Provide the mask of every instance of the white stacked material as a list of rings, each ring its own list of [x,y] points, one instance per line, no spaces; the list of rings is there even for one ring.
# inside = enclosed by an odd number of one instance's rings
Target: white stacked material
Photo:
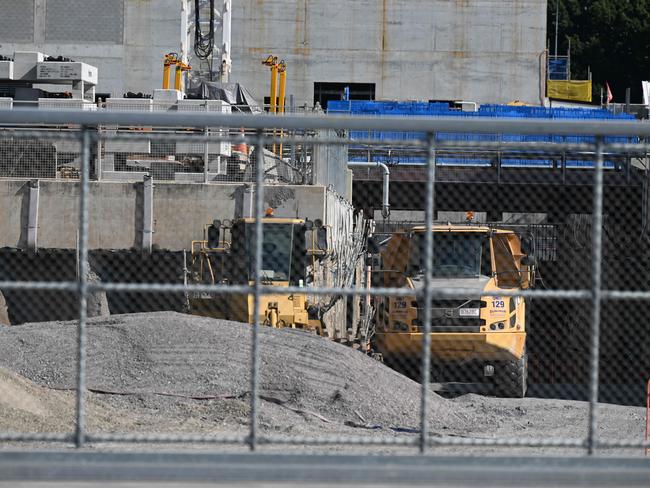
[[[173,89],[154,89],[153,94],[153,98],[154,102],[173,102],[175,103],[183,99],[183,94],[181,91]]]
[[[95,87],[98,82],[98,71],[96,67],[81,62],[69,61],[44,61],[36,63],[36,78],[39,83],[70,84],[73,97],[87,100],[94,101],[95,91]]]
[[[38,108],[45,110],[96,110],[97,106],[82,99],[66,98],[38,98]],[[80,153],[80,143],[78,140],[70,139],[59,139],[57,140],[51,140],[58,152],[67,153]]]
[[[175,109],[178,102],[183,99],[183,94],[181,91],[173,89],[153,89],[153,100],[152,111],[167,111]]]
[[[231,113],[231,107],[228,102],[221,100],[207,100],[183,99],[178,102],[178,112],[206,112],[227,113]]]
[[[127,111],[148,112],[152,111],[152,99],[148,98],[108,98],[106,101],[106,111]]]
[[[36,64],[37,71],[36,72],[38,81],[49,82],[74,81],[79,81],[91,84],[96,85],[98,81],[98,71],[96,67],[81,62],[49,61],[43,61]]]
[[[133,152],[146,153],[151,153],[151,142],[147,140],[135,140],[131,141],[121,140],[116,140],[112,137],[117,133],[117,126],[107,127],[104,140],[105,141],[104,148],[105,153]],[[108,98],[106,101],[106,111],[151,112],[153,103],[152,99],[142,98]]]
[[[178,112],[231,113],[231,106],[227,102],[220,100],[182,100],[178,102]],[[202,155],[206,153],[206,148],[204,143],[178,142],[176,145],[176,154],[195,154]],[[227,142],[215,142],[213,143],[208,143],[207,154],[227,157],[231,157],[231,144]],[[226,137],[228,134],[228,129],[220,128],[209,128],[208,135],[220,137]],[[225,170],[225,163],[217,171],[221,173]]]
[[[0,110],[5,110],[12,109],[13,107],[13,99],[9,97],[0,97]]]
[[[14,80],[14,61],[6,60],[0,60],[0,80]]]
[[[74,110],[85,110],[92,111],[98,109],[95,104],[82,99],[74,98],[38,98],[38,109],[51,109]]]
[[[43,53],[36,51],[16,51],[14,55],[14,61],[0,61],[0,79],[6,80],[25,81],[30,83],[33,88],[41,88],[51,92],[53,86],[55,92],[68,91],[72,93],[73,98],[84,99],[90,102],[94,102],[95,88],[98,82],[98,69],[85,63],[72,61],[45,61],[46,57]],[[67,85],[63,88],[56,85]]]
[[[42,52],[22,51],[17,51],[14,53],[13,80],[37,81],[37,64],[44,61],[45,56]]]

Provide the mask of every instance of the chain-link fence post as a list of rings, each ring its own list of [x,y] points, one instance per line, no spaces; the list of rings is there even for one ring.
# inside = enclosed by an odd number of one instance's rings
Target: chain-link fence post
[[[592,303],[592,314],[590,354],[590,388],[589,421],[587,444],[588,453],[592,455],[594,451],[594,445],[597,441],[597,409],[599,386],[599,355],[600,327],[602,283],[602,237],[603,231],[602,227],[603,221],[603,138],[599,136],[596,140],[595,168],[593,192],[592,241],[592,272],[591,281]]]
[[[430,352],[431,339],[430,335],[432,314],[431,310],[432,290],[433,246],[433,234],[432,230],[434,217],[435,195],[435,172],[436,166],[435,143],[435,133],[428,133],[428,148],[425,219],[425,266],[423,298],[424,305],[421,375],[421,399],[420,452],[425,454],[428,443],[428,401],[430,388],[431,350]]]
[[[78,367],[76,409],[76,422],[75,443],[78,448],[83,447],[85,440],[85,403],[86,381],[86,333],[88,281],[89,268],[88,261],[88,229],[89,185],[90,145],[91,141],[89,128],[85,126],[81,128],[81,153],[80,184],[79,231],[79,269],[78,284],[79,306],[78,343]]]
[[[259,318],[261,306],[261,276],[263,233],[262,217],[263,213],[264,175],[264,136],[262,130],[257,130],[256,146],[256,175],[254,216],[255,220],[253,268],[254,272],[254,284],[253,288],[254,296],[252,333],[251,360],[251,407],[250,432],[249,445],[251,450],[255,450],[257,446],[258,409],[259,369]]]

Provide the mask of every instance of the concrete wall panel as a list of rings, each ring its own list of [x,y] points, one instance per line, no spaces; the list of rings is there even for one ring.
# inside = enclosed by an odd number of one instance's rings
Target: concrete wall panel
[[[0,208],[2,208],[2,218],[0,218],[0,247],[20,247],[26,244],[27,201],[27,190],[28,182],[24,180],[0,180]],[[22,235],[23,231],[25,234],[24,238]]]
[[[164,53],[181,51],[181,0],[2,0],[19,6],[15,9],[10,9],[11,14],[0,14],[0,54],[11,55],[16,51],[37,50],[53,56],[66,56],[98,67],[99,74],[98,93],[109,93],[113,96],[120,96],[127,91],[151,93],[162,85],[162,62]]]
[[[375,82],[377,99],[455,99],[474,100],[483,103],[502,103],[517,99],[531,103],[540,103],[540,73],[539,58],[546,45],[546,0],[468,0],[461,2],[442,0],[363,0],[352,2],[341,0],[247,0],[233,4],[233,78],[249,86],[258,99],[267,94],[269,84],[259,60],[271,51],[288,62],[288,92],[295,95],[298,103],[313,101],[313,82]]]
[[[7,42],[33,42],[34,38],[34,3],[30,1],[20,0],[3,0],[0,4],[2,11],[0,14],[0,43]]]
[[[45,39],[49,42],[67,42],[74,41],[90,43],[98,43],[121,44],[123,36],[124,12],[123,0],[47,0]]]
[[[204,225],[211,223],[214,219],[231,219],[242,216],[245,198],[254,197],[254,193],[246,192],[246,186],[239,184],[199,184],[155,183],[153,196],[154,246],[164,250],[179,251],[190,248],[191,240],[202,238]],[[142,237],[143,221],[143,185],[130,182],[91,182],[89,189],[89,249],[139,249]],[[75,249],[77,245],[77,233],[79,221],[79,186],[77,182],[41,180],[38,226],[38,248]],[[325,190],[324,186],[303,186],[273,185],[265,189],[264,206],[274,208],[276,217],[325,219]],[[28,180],[0,180],[0,206],[5,212],[0,220],[0,247],[26,248],[28,200]]]
[[[137,193],[134,184],[91,183],[89,202],[89,248],[94,249],[130,249],[136,245],[136,199]],[[40,197],[38,239],[39,247],[50,248],[75,249],[79,218],[79,184],[69,182],[41,181],[40,186],[41,190]]]

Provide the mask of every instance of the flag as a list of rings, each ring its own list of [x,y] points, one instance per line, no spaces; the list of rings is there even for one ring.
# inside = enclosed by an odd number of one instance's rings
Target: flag
[[[610,87],[607,81],[604,83],[606,84],[607,94],[606,98],[607,102],[605,103],[609,104],[613,99],[613,95],[611,91]]]

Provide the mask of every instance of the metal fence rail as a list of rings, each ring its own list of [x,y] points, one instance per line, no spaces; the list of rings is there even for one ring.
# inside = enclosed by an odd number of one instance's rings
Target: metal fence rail
[[[602,448],[628,447],[642,449],[650,446],[640,435],[638,442],[602,440],[598,435],[598,412],[601,305],[610,301],[633,300],[650,300],[650,290],[602,289],[604,152],[626,150],[645,156],[649,146],[610,144],[603,143],[604,135],[650,137],[650,125],[631,122],[610,122],[527,120],[480,120],[335,117],[289,115],[285,116],[193,113],[148,113],[14,110],[0,112],[0,139],[8,137],[31,137],[29,126],[63,125],[79,127],[47,136],[62,139],[74,138],[80,145],[79,257],[80,269],[77,281],[44,282],[0,280],[0,290],[60,290],[77,291],[79,303],[75,432],[68,433],[0,433],[0,441],[74,443],[79,449],[90,443],[191,443],[247,445],[253,451],[264,445],[401,445],[427,453],[432,447],[449,446],[521,447],[547,446],[583,449],[590,455]],[[88,282],[88,238],[89,184],[92,168],[91,151],[98,141],[96,127],[105,125],[171,127],[245,127],[251,130],[244,139],[256,147],[258,156],[254,182],[258,189],[254,204],[255,216],[262,216],[265,181],[263,153],[271,143],[304,141],[301,137],[275,138],[268,132],[277,129],[307,131],[331,130],[415,131],[428,133],[426,144],[412,142],[427,153],[425,226],[433,225],[436,182],[435,152],[446,144],[437,144],[435,137],[436,132],[491,132],[541,134],[580,134],[597,136],[594,144],[561,145],[563,149],[589,151],[594,155],[590,284],[588,288],[484,293],[485,296],[516,296],[538,300],[590,300],[591,306],[589,415],[586,438],[489,438],[429,437],[428,400],[429,389],[431,300],[456,296],[463,289],[435,289],[431,286],[433,257],[433,236],[428,232],[424,286],[416,295],[424,299],[425,311],[421,385],[420,426],[414,436],[369,437],[365,436],[290,436],[261,434],[259,430],[259,312],[261,295],[282,292],[304,292],[316,295],[339,294],[346,296],[412,296],[412,292],[394,288],[273,287],[264,283],[261,276],[263,228],[260,218],[256,221],[254,237],[254,261],[255,279],[254,286],[109,283]],[[96,291],[135,291],[147,293],[201,291],[227,293],[251,293],[254,297],[255,320],[251,333],[250,422],[247,435],[99,434],[87,432],[87,302],[89,294]],[[115,139],[153,138],[156,134],[116,134]],[[338,138],[334,140],[312,140],[313,144],[347,144],[350,140]],[[210,140],[236,142],[243,139],[227,134]],[[473,148],[495,148],[492,143],[467,143]],[[202,136],[176,134],[180,140],[184,138],[200,141]],[[509,144],[513,148],[532,149],[529,144]],[[540,151],[548,150],[549,145],[533,145]],[[10,127],[22,126],[23,133]]]

